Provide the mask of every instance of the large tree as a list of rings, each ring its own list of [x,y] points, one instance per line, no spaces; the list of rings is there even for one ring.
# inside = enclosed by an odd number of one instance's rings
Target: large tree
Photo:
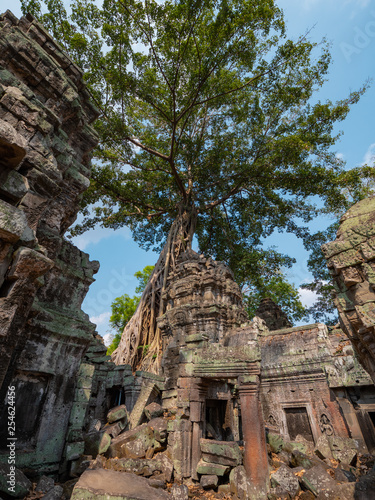
[[[166,310],[162,292],[179,253],[190,247],[195,234],[200,251],[226,262],[232,267],[240,284],[257,283],[257,263],[262,261],[266,273],[280,273],[282,266],[291,264],[291,259],[275,250],[262,248],[262,240],[275,231],[287,231],[302,237],[308,237],[306,224],[321,211],[330,212],[346,203],[341,188],[359,181],[359,173],[349,175],[331,149],[337,138],[333,133],[335,123],[345,118],[351,105],[358,100],[364,88],[336,103],[311,101],[314,92],[323,85],[331,58],[326,43],[312,43],[307,33],[298,40],[287,39],[282,11],[273,0],[180,0],[159,2],[154,0],[105,0],[100,8],[91,0],[75,0],[68,15],[61,0],[46,0],[47,13],[43,11],[39,0],[22,0],[24,10],[30,11],[45,25],[86,72],[86,80],[101,113],[97,126],[101,139],[96,155],[91,186],[83,201],[86,218],[77,231],[99,224],[114,228],[127,224],[143,247],[160,247],[161,254],[135,314],[127,324],[114,359],[144,369],[157,370],[160,359],[160,335],[156,320]],[[145,357],[138,347],[150,345]]]

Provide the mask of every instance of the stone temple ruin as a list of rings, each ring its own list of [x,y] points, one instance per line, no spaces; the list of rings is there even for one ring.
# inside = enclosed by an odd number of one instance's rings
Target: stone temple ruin
[[[64,234],[77,215],[80,196],[89,184],[91,150],[99,140],[90,125],[98,116],[82,80],[82,73],[31,15],[18,20],[8,11],[0,17],[0,321],[1,357],[0,498],[91,499],[169,499],[206,498],[249,499],[304,498],[374,499],[375,472],[371,472],[375,450],[375,346],[374,326],[375,198],[356,204],[344,218],[336,241],[322,248],[334,279],[341,325],[329,330],[323,323],[293,327],[278,306],[266,298],[260,305],[255,318],[250,322],[242,306],[241,293],[226,265],[189,251],[181,255],[166,290],[168,309],[158,322],[163,338],[163,361],[160,375],[139,371],[133,374],[129,365],[115,365],[80,305],[100,265],[64,239]],[[9,440],[9,408],[15,407],[17,441]]]

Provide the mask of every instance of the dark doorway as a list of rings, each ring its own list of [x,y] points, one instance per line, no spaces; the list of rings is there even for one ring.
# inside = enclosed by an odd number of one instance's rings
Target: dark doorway
[[[227,406],[228,402],[225,400],[206,400],[206,433],[205,437],[209,439],[213,439],[221,441],[226,441],[233,440],[233,436],[228,419],[227,410],[228,410]]]
[[[303,436],[307,440],[314,443],[313,435],[311,429],[309,418],[305,407],[301,407],[299,408],[285,408],[286,419],[288,430],[289,435],[292,442],[299,435]]]
[[[18,371],[10,384],[15,387],[15,425],[17,440],[15,447],[25,449],[33,449],[36,443],[37,433],[48,387],[48,376],[41,374],[30,372],[24,372]],[[6,449],[7,442],[8,402],[6,399],[0,413],[0,421],[1,423],[0,436],[1,449]]]

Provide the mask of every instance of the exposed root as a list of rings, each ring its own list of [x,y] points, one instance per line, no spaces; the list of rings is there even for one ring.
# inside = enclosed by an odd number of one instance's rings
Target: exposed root
[[[162,344],[161,333],[157,325],[157,318],[164,314],[166,306],[164,302],[163,293],[167,285],[169,275],[174,270],[177,257],[182,253],[190,248],[195,228],[196,217],[193,213],[185,210],[176,218],[172,226],[166,243],[162,250],[149,281],[145,288],[136,311],[125,327],[118,347],[112,354],[112,360],[117,364],[131,364],[133,371],[142,370],[159,373],[162,355]]]

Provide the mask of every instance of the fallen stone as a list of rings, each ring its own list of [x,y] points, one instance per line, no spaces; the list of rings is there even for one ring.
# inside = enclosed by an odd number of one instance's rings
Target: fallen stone
[[[358,445],[353,439],[333,436],[328,438],[330,447],[332,452],[333,458],[343,463],[350,465],[355,465],[357,457],[358,449]]]
[[[209,463],[202,460],[200,460],[197,466],[196,470],[198,474],[224,476],[229,470],[229,466],[221,465],[222,464]]]
[[[89,466],[88,468],[93,470],[101,468],[104,468],[107,460],[104,456],[100,455],[98,455],[95,459],[91,461]]]
[[[144,441],[141,439],[143,438],[139,438],[124,444],[122,447],[123,456],[131,458],[136,459],[142,458],[147,456],[147,452],[150,448],[151,447],[147,448],[146,449]]]
[[[276,488],[279,486],[282,489],[288,492],[292,497],[296,496],[299,490],[299,482],[297,478],[294,474],[290,469],[290,468],[285,465],[281,465],[277,471],[271,474],[271,487]]]
[[[167,439],[168,433],[167,431],[168,421],[162,418],[154,418],[147,423],[148,427],[153,430],[155,440],[160,443],[164,443]]]
[[[152,447],[154,442],[154,432],[147,424],[143,424],[133,429],[123,432],[118,436],[112,440],[111,444],[108,450],[108,456],[114,458],[114,457],[123,458],[141,458],[145,456],[148,449]],[[136,444],[129,447],[128,444],[137,440]]]
[[[287,452],[283,451],[279,452],[281,453],[276,454],[272,454],[271,460],[271,464],[274,468],[278,468],[283,464],[289,466],[290,460],[290,456]]]
[[[166,481],[164,476],[162,475],[161,475],[157,477],[150,477],[148,480],[150,486],[154,488],[158,488],[165,489],[166,487]]]
[[[116,422],[120,420],[124,420],[124,422],[125,426],[127,422],[129,417],[126,405],[122,405],[115,407],[110,410],[107,415],[107,422],[111,424]]]
[[[291,442],[285,443],[285,444],[283,448],[286,452],[291,453],[295,452],[293,451],[298,451],[303,454],[309,456],[313,451],[313,444],[312,444],[308,442],[301,442],[293,441],[295,442]]]
[[[213,463],[235,467],[242,464],[242,453],[237,443],[228,441],[229,442],[217,441],[209,439],[200,439],[200,445],[202,453],[202,459],[206,462]]]
[[[110,446],[111,442],[111,438],[109,434],[102,430],[103,431],[94,431],[87,434],[86,433],[85,440],[84,453],[87,455],[91,455],[94,459],[98,455],[102,454],[106,452]]]
[[[230,492],[237,496],[241,500],[248,500],[248,489],[246,472],[244,466],[239,466],[231,470],[229,477],[230,483]]]
[[[7,494],[12,497],[17,498],[22,498],[26,496],[30,489],[32,485],[31,481],[23,474],[23,472],[13,466],[4,463],[0,463],[0,491]],[[15,476],[14,485],[8,483],[11,474]]]
[[[336,483],[334,487],[328,487],[322,489],[317,496],[317,500],[357,500],[356,487],[354,483],[340,484]],[[374,496],[371,497],[373,500]]]
[[[149,484],[147,479],[128,473],[102,469],[90,470],[85,471],[75,486],[72,495],[71,500],[118,500],[122,499],[127,500],[166,500],[171,499],[171,496],[162,490],[153,488]]]
[[[326,434],[322,434],[318,439],[318,440],[315,447],[314,452],[318,457],[319,458],[323,460],[326,459],[332,459],[333,457],[328,438]]]
[[[315,466],[320,465],[323,463],[317,458],[308,457],[308,456],[301,452],[297,450],[293,450],[290,457],[290,463],[292,467],[296,467],[301,466],[306,469],[310,469]]]
[[[345,470],[339,467],[338,466],[335,470],[335,480],[339,482],[355,482],[356,478],[354,474],[349,470]]]
[[[205,489],[213,489],[217,487],[218,483],[218,476],[214,475],[202,475],[200,481],[201,486]]]
[[[182,484],[183,485],[180,485],[174,484],[171,489],[171,496],[172,500],[188,500],[189,498],[189,490],[187,486]]]
[[[148,420],[151,420],[162,416],[164,411],[162,407],[162,406],[155,402],[151,403],[145,407],[144,412]]]
[[[130,429],[134,429],[141,423],[144,412],[145,407],[150,403],[157,385],[154,382],[150,380],[142,386],[142,387],[137,400],[130,415],[129,420]]]
[[[37,492],[46,493],[53,488],[55,484],[53,479],[47,476],[43,475],[38,481],[36,485],[35,491]]]
[[[320,493],[327,490],[335,490],[337,484],[328,473],[326,468],[322,465],[315,465],[315,466],[306,471],[301,477],[300,480],[302,484],[305,488],[309,490],[316,496]]]
[[[63,487],[59,485],[56,485],[51,489],[42,497],[43,499],[44,500],[61,500],[61,499],[63,492]]]
[[[103,430],[113,438],[117,437],[125,428],[126,426],[124,420],[120,420],[112,424],[106,424],[103,429]]]
[[[347,448],[342,450],[337,451],[333,451],[333,457],[341,463],[347,464],[350,465],[355,466],[357,461],[357,456],[358,454],[356,450]]]
[[[279,435],[271,433],[267,433],[266,438],[267,442],[270,446],[272,452],[275,453],[279,453],[283,448],[285,443],[284,443],[283,439]]]
[[[288,491],[287,491],[283,488],[281,486],[277,486],[270,489],[270,491],[268,494],[268,500],[289,500],[292,498]]]
[[[173,467],[173,463],[165,454],[159,454],[152,459],[136,459],[128,458],[114,459],[112,458],[107,460],[105,466],[106,468],[122,472],[127,472],[142,476],[149,477],[157,473],[162,474],[169,483],[172,479]]]

